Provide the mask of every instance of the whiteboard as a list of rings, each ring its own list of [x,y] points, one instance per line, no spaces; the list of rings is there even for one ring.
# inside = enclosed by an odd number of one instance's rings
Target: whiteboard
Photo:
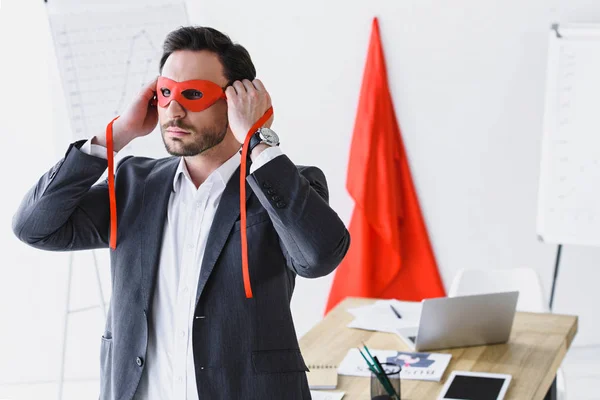
[[[580,25],[556,26],[549,32],[548,61],[546,75],[546,89],[538,200],[537,233],[541,241],[557,244],[600,245],[600,25],[581,24]]]
[[[89,138],[104,133],[107,124],[115,117],[121,114],[143,86],[157,76],[163,41],[169,32],[188,23],[185,2],[169,3],[152,1],[141,3],[107,2],[100,7],[83,8],[80,2],[54,0],[49,3],[48,14],[55,54],[68,115],[71,141]],[[130,154],[153,156],[167,156],[157,127],[153,133],[145,137],[136,139],[118,153],[118,159]]]

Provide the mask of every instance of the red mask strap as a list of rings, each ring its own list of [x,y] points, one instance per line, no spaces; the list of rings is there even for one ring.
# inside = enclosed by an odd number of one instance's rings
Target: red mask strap
[[[113,134],[113,124],[115,120],[119,118],[119,116],[117,116],[107,125],[106,132],[107,153],[108,167],[108,185],[109,193],[110,215],[110,236],[109,234],[110,241],[109,245],[113,250],[116,248],[117,230],[117,219],[116,200],[114,176],[114,167]]]
[[[273,114],[273,109],[271,106],[265,113],[250,129],[247,134],[242,147],[240,178],[240,193],[241,235],[241,244],[242,266],[243,279],[245,292],[247,298],[253,297],[250,281],[248,259],[247,233],[246,220],[246,189],[245,185],[246,181],[246,166],[248,147],[250,139],[253,134],[258,128],[262,127]]]

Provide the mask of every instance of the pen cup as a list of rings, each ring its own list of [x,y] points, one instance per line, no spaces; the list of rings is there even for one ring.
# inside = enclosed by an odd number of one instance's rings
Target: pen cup
[[[382,379],[373,373],[371,373],[371,381],[370,385],[371,391],[371,400],[401,400],[401,382],[400,377],[401,367],[393,363],[380,363],[388,379]],[[390,393],[390,389],[394,390],[397,396],[392,396]],[[391,387],[388,385],[391,384]]]

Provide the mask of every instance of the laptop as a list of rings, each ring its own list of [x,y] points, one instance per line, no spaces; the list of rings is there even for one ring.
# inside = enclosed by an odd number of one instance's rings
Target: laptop
[[[428,299],[422,301],[422,307],[419,326],[399,328],[395,331],[405,343],[414,351],[424,351],[503,343],[508,341],[512,327],[518,298],[518,291]]]

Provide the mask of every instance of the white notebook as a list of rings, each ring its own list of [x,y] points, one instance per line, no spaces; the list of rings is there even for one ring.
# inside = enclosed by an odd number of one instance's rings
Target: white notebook
[[[307,373],[307,377],[310,389],[335,389],[337,386],[338,375],[337,370],[337,366],[333,365],[308,365],[309,371]]]
[[[345,392],[323,392],[315,391],[311,390],[310,392],[311,394],[312,400],[342,400],[345,394]]]

